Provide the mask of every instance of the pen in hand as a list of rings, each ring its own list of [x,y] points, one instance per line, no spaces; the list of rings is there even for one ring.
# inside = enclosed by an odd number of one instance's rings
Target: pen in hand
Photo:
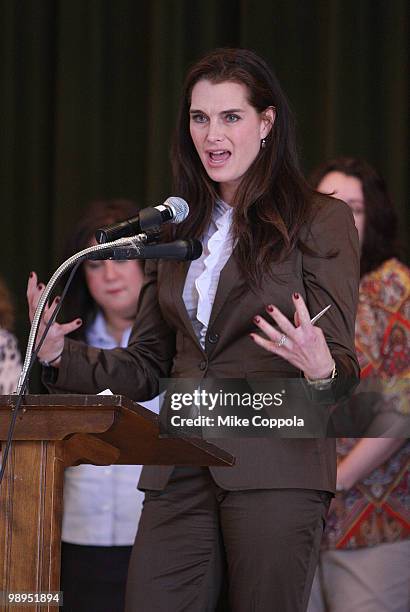
[[[311,319],[311,324],[314,325],[327,311],[331,306],[331,304],[329,304],[322,310]]]

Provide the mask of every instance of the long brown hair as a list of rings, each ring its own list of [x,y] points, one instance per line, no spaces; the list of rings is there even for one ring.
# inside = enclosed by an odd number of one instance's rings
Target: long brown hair
[[[263,274],[269,271],[272,261],[283,259],[296,245],[300,245],[299,236],[301,228],[309,218],[312,206],[312,191],[301,174],[298,163],[292,114],[286,98],[277,79],[264,60],[248,49],[216,49],[201,59],[189,70],[184,85],[172,150],[172,160],[175,192],[187,200],[191,209],[188,219],[177,231],[178,235],[200,237],[209,223],[214,203],[218,196],[218,185],[209,178],[194,147],[189,131],[189,112],[193,87],[199,80],[206,79],[214,83],[230,81],[246,85],[249,97],[249,103],[261,114],[269,107],[275,107],[277,117],[264,145],[241,181],[235,196],[233,231],[237,244],[235,255],[246,278],[254,285],[259,285]]]
[[[357,178],[361,183],[363,192],[365,217],[363,238],[361,248],[361,256],[360,271],[362,276],[377,268],[382,262],[398,255],[397,234],[397,217],[384,180],[381,176],[369,163],[362,159],[350,157],[339,157],[334,159],[326,161],[313,171],[310,177],[310,182],[313,187],[317,188],[324,176],[331,172],[337,172]]]

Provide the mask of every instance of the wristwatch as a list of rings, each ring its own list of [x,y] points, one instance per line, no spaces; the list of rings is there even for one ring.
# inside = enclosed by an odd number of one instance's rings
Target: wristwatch
[[[42,366],[47,367],[52,367],[52,364],[58,360],[62,355],[62,351],[59,355],[49,361],[39,359],[39,362]]]
[[[337,375],[337,370],[335,361],[333,359],[333,366],[332,371],[329,377],[321,379],[309,379],[305,374],[305,378],[308,384],[318,390],[324,390],[329,389]]]

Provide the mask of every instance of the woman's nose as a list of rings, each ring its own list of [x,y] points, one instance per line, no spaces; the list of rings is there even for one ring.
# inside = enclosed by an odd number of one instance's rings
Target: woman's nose
[[[213,142],[219,142],[223,140],[224,138],[223,127],[220,123],[220,122],[216,120],[214,121],[210,120],[209,125],[207,136],[208,141]]]
[[[117,270],[115,261],[110,260],[106,260],[104,263],[104,276],[106,280],[111,280],[116,278],[117,274],[116,270]]]

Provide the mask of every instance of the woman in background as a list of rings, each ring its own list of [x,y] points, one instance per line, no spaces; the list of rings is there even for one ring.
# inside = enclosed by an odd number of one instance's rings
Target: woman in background
[[[0,395],[6,395],[15,392],[22,367],[20,354],[17,345],[16,337],[11,333],[14,321],[14,314],[9,292],[1,278],[0,280]]]
[[[410,443],[394,438],[371,438],[353,439],[338,439],[337,498],[332,504],[324,539],[323,551],[312,591],[308,612],[408,612],[410,604]],[[381,381],[410,378],[410,270],[396,259],[396,216],[383,180],[369,164],[360,159],[339,158],[322,164],[313,174],[311,182],[320,192],[333,195],[347,203],[352,208],[361,246],[361,279],[355,339],[362,379],[376,378]],[[401,394],[395,398],[397,409],[408,415],[408,399],[405,388],[401,386]]]
[[[61,588],[64,593],[64,610],[71,612],[122,612],[129,558],[140,516],[143,494],[136,488],[142,466],[129,465],[94,466],[85,464],[65,469],[65,475],[62,541]],[[126,261],[85,261],[74,279],[63,307],[64,314],[74,321],[75,331],[71,332],[71,337],[84,341],[90,346],[107,349],[127,346],[136,311],[139,294],[144,277],[142,262],[136,260]],[[95,243],[94,234],[97,229],[136,215],[137,209],[134,203],[126,200],[92,201],[74,231],[66,250],[67,257]]]

